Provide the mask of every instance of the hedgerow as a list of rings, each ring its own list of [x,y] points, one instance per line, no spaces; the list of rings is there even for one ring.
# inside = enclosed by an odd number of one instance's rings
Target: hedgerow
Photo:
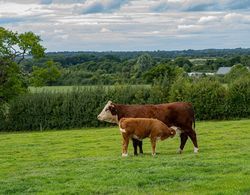
[[[110,124],[98,121],[97,116],[109,99],[116,103],[131,104],[153,104],[170,102],[175,101],[185,101],[190,102],[194,105],[196,118],[200,120],[223,119],[246,118],[250,117],[250,79],[244,79],[238,80],[226,87],[217,81],[206,79],[201,79],[194,81],[180,78],[171,86],[169,91],[165,90],[164,86],[154,86],[150,87],[140,86],[135,87],[129,86],[115,86],[111,88],[99,87],[77,88],[68,92],[47,92],[31,93],[20,96],[9,103],[8,109],[1,109],[0,114],[0,130],[5,131],[34,130],[57,129],[63,129],[105,126]]]

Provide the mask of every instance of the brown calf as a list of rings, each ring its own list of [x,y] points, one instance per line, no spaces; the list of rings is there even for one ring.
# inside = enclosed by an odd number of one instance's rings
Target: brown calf
[[[161,121],[156,119],[142,118],[122,118],[119,122],[119,126],[121,133],[123,137],[122,154],[122,156],[127,156],[127,152],[129,141],[129,139],[135,138],[133,139],[141,140],[147,137],[149,137],[151,141],[152,149],[152,154],[154,157],[155,153],[156,142],[158,139],[163,140],[167,139],[169,137],[174,137],[176,133],[175,129],[170,128],[162,122]]]

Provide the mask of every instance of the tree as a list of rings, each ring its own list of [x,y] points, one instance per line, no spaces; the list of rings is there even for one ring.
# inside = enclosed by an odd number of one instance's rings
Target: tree
[[[38,87],[41,86],[47,85],[51,86],[61,75],[61,73],[59,69],[59,64],[52,61],[47,61],[44,67],[41,67],[33,66],[33,70],[30,81],[31,85]]]
[[[40,37],[31,32],[27,32],[19,34],[16,32],[4,29],[3,27],[0,27],[0,99],[0,103],[4,103],[8,102],[13,98],[21,94],[26,92],[28,87],[26,80],[25,75],[18,64],[24,59],[25,55],[31,55],[36,58],[40,57],[44,55],[45,48],[40,45],[40,41],[41,41]]]
[[[250,77],[250,73],[247,67],[242,65],[243,64],[236,64],[238,65],[234,65],[228,74],[225,75],[225,81],[230,82],[235,81],[237,79],[245,77]]]
[[[18,96],[17,95],[25,93],[27,90],[27,83],[25,78],[21,71],[19,66],[15,63],[14,62],[7,59],[0,58],[0,105],[3,103],[7,102],[14,97]]]
[[[39,36],[36,35],[32,32],[27,32],[18,34],[17,32],[10,31],[5,29],[2,27],[0,27],[0,57],[6,58],[12,60],[12,61],[16,60],[18,64],[24,59],[25,55],[31,55],[36,58],[42,57],[44,54],[45,49],[40,43],[41,40]]]
[[[165,82],[166,85],[166,82],[170,84],[180,75],[183,75],[184,72],[182,68],[177,67],[170,64],[160,64],[158,65],[153,67],[149,70],[143,74],[143,78],[148,82],[153,82],[157,81],[158,84],[162,84]]]
[[[136,63],[133,68],[134,68],[134,74],[136,78],[140,77],[142,74],[144,72],[150,69],[154,64],[152,57],[148,54],[144,54],[140,56],[139,56]]]
[[[246,66],[250,67],[250,56],[244,55],[245,56],[241,56],[241,64],[244,64],[242,65]]]

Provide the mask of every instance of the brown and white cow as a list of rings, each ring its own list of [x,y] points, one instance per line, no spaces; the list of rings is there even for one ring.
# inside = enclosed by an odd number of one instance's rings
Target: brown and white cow
[[[181,139],[181,143],[178,152],[182,153],[184,147],[189,136],[192,141],[194,146],[194,152],[197,153],[198,151],[198,146],[197,142],[196,133],[192,127],[193,123],[195,128],[195,122],[194,111],[193,107],[191,103],[183,102],[176,102],[163,104],[151,105],[153,104],[141,105],[128,105],[112,103],[113,102],[109,101],[108,102],[100,113],[97,118],[101,121],[104,121],[118,124],[121,118],[154,118],[159,120],[166,124],[167,126],[172,128],[172,126],[178,127],[181,131],[180,137]],[[142,148],[142,142],[135,139],[133,139],[134,153],[137,156],[137,145],[140,149],[140,153],[143,153]]]
[[[151,142],[152,150],[152,155],[155,156],[156,141],[159,140],[164,140],[168,138],[169,137],[174,137],[176,133],[176,131],[175,130],[170,128],[161,121],[157,119],[141,118],[121,118],[119,122],[119,127],[123,138],[122,151],[122,156],[126,156],[128,155],[127,151],[129,142],[129,140],[133,138],[141,141],[143,139],[149,137]]]

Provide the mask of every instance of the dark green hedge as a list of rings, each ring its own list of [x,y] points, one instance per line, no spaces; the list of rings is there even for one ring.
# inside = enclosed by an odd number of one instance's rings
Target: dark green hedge
[[[103,122],[99,122],[96,117],[108,100],[112,100],[113,102],[131,104],[162,103],[174,101],[185,101],[192,102],[195,108],[196,118],[200,120],[221,119],[244,118],[250,117],[250,79],[239,80],[228,86],[224,86],[216,81],[206,79],[202,79],[195,81],[191,81],[181,78],[172,85],[171,89],[158,86],[148,87],[115,86],[111,88],[97,87],[99,88],[80,88],[67,93],[59,93],[43,92],[23,95],[11,102],[8,109],[1,110],[0,115],[1,124],[0,125],[0,130],[8,131],[29,130],[62,129],[105,126],[110,124]]]

